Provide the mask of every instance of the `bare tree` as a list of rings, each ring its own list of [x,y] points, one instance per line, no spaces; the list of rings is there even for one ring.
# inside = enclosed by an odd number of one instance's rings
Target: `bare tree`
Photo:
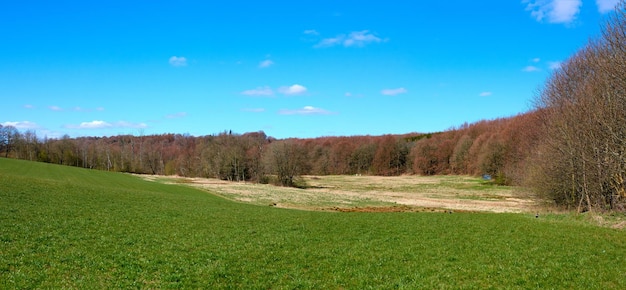
[[[533,184],[537,190],[554,199],[557,203],[570,207],[575,207],[578,211],[597,210],[624,210],[626,199],[626,116],[626,46],[626,2],[622,1],[604,26],[601,38],[591,41],[574,55],[551,76],[542,92],[538,95],[537,104],[544,125],[537,160],[537,172],[543,173],[534,175]]]
[[[2,127],[0,124],[0,148],[5,150],[5,157],[9,157],[9,153],[14,149],[15,145],[15,144],[19,138],[20,137],[19,132],[15,127],[11,126],[6,126]]]
[[[293,140],[285,140],[283,141],[272,142],[269,146],[266,162],[266,166],[268,167],[268,171],[276,174],[278,182],[282,185],[287,186],[296,186],[295,180],[305,169],[306,154],[302,147],[298,143]]]

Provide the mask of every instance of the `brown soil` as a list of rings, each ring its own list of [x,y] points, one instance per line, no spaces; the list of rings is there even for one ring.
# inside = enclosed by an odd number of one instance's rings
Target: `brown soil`
[[[425,212],[442,213],[446,213],[451,214],[455,212],[468,212],[466,211],[454,211],[440,208],[420,207],[396,206],[391,207],[364,207],[344,208],[336,207],[321,209],[322,210],[334,211],[341,212],[369,212],[373,213],[392,212]]]

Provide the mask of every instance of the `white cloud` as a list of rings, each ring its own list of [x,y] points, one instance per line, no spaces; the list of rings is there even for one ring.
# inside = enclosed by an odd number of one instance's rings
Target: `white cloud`
[[[288,87],[281,87],[277,90],[281,93],[287,95],[299,95],[305,93],[307,90],[307,88],[303,86],[298,84],[295,84]]]
[[[533,0],[535,1],[527,0],[523,0],[522,3],[527,3],[526,10],[531,12],[532,17],[541,22],[546,20],[550,23],[559,23],[568,24],[574,21],[579,13],[582,5],[582,0]]]
[[[78,129],[95,129],[108,128],[113,126],[109,123],[104,121],[98,120],[93,120],[95,121],[87,122],[83,122],[76,126],[77,125],[71,125],[67,127]]]
[[[258,87],[255,89],[246,90],[242,92],[241,93],[241,94],[249,96],[270,96],[274,95],[274,93],[272,89],[270,87],[266,86],[264,87]]]
[[[169,64],[176,67],[185,66],[187,65],[187,60],[185,57],[181,57],[173,56],[169,58]]]
[[[532,66],[526,66],[526,67],[522,69],[522,71],[527,72],[536,72],[541,70],[537,67],[530,65]]]
[[[548,62],[549,67],[552,71],[553,70],[561,68],[562,63],[558,61],[551,61],[553,62]]]
[[[40,127],[36,124],[36,123],[28,121],[21,121],[11,122],[10,121],[6,122],[0,123],[0,125],[5,126],[3,127],[10,126],[17,128],[15,129],[23,130],[36,129]]]
[[[62,111],[63,109],[61,107],[55,106],[49,106],[48,108],[53,111]]]
[[[482,92],[478,95],[482,97],[487,97],[492,95],[492,92],[488,91],[484,91],[486,92]]]
[[[394,96],[399,94],[403,94],[408,92],[409,91],[402,87],[401,88],[389,89],[383,89],[381,92],[381,94],[389,96]]]
[[[97,107],[96,110],[99,111],[104,111],[105,110],[104,107]]]
[[[306,106],[300,109],[291,110],[287,109],[280,110],[278,113],[282,115],[325,115],[332,114],[332,112],[325,110],[321,108],[317,108],[312,106]]]
[[[177,112],[179,113],[169,114],[164,117],[168,119],[173,119],[182,118],[187,116],[187,113],[185,112]]]
[[[355,31],[348,34],[349,35],[342,34],[335,37],[322,39],[315,47],[319,48],[336,46],[337,45],[342,45],[346,47],[351,47],[355,46],[358,47],[362,47],[368,44],[372,43],[376,43],[383,42],[383,39],[380,38],[371,33],[367,29],[362,31]]]
[[[539,58],[534,58],[533,57],[532,62],[537,63],[541,61],[541,59]]]
[[[112,123],[107,122],[99,120],[95,120],[90,122],[83,122],[78,125],[69,124],[64,127],[74,129],[96,129],[117,128],[145,128],[148,126],[144,123],[135,123],[123,121]]]
[[[316,30],[312,29],[308,30],[305,30],[303,33],[307,35],[319,35],[319,34]]]
[[[34,106],[30,104],[27,104],[23,106],[24,108],[29,109],[34,109]]]
[[[265,60],[260,62],[258,67],[261,68],[267,68],[273,65],[274,63],[273,61],[268,59],[269,60]]]
[[[607,13],[613,11],[618,4],[619,4],[620,0],[596,0],[596,3],[598,7],[598,11],[601,13]]]

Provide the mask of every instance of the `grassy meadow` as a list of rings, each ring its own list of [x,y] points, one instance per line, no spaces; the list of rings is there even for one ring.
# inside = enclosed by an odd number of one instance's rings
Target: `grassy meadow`
[[[540,216],[508,213],[351,213],[304,211],[233,202],[192,187],[147,181],[128,174],[112,173],[17,160],[0,159],[0,288],[288,288],[347,288],[351,289],[380,288],[576,288],[626,289],[626,231],[595,226],[563,215]]]

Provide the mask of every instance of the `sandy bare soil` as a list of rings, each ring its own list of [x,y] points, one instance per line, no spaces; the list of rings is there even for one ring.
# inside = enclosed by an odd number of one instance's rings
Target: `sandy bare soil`
[[[438,176],[432,177],[410,176],[387,177],[371,176],[305,176],[304,179],[308,187],[304,189],[281,187],[271,185],[239,182],[231,182],[214,179],[155,176],[140,176],[145,179],[158,182],[182,184],[199,188],[228,199],[260,205],[310,210],[357,211],[476,211],[501,212],[530,212],[536,210],[538,202],[520,188],[492,185],[474,177],[462,176]]]

